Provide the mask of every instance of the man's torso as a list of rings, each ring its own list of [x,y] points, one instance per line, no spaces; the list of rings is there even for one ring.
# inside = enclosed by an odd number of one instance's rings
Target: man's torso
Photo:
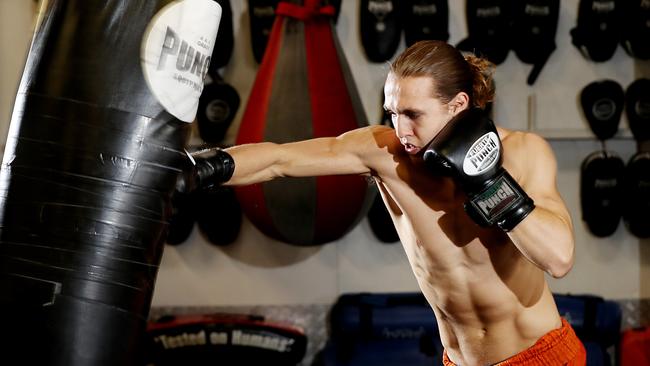
[[[449,178],[432,176],[415,160],[406,155],[391,130],[379,136],[381,146],[388,146],[387,153],[374,155],[371,163],[379,189],[392,217],[411,266],[420,287],[433,308],[439,325],[441,338],[450,358],[460,364],[488,364],[498,362],[525,349],[550,330],[560,327],[560,319],[542,271],[524,257],[504,233],[498,230],[480,228],[463,211],[465,195],[457,189]],[[524,153],[518,145],[509,146],[507,138],[502,138],[505,153],[504,164],[513,176],[518,177],[517,164],[509,159]]]

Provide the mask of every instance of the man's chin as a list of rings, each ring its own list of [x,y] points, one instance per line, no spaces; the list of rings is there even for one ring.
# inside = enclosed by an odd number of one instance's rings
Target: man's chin
[[[407,155],[412,162],[415,162],[419,164],[424,162],[423,157],[424,153],[424,149],[421,149],[415,153],[409,154],[408,152]]]

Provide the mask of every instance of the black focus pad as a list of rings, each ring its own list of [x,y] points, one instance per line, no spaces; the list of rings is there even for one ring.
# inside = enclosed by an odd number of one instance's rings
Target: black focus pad
[[[193,229],[195,221],[194,210],[192,199],[193,193],[183,192],[176,190],[172,196],[172,213],[169,222],[169,228],[166,243],[170,245],[179,245],[186,241],[190,235]]]
[[[624,105],[625,93],[622,87],[618,82],[611,80],[601,80],[590,83],[583,88],[580,95],[581,106],[588,123],[593,133],[601,140],[605,140],[614,136],[618,130]]]
[[[637,141],[643,141],[650,140],[650,79],[643,78],[636,80],[629,85],[625,94],[625,110],[631,132]]]
[[[627,229],[634,235],[640,238],[646,238],[650,237],[650,152],[639,152],[633,156],[628,162],[625,173],[625,204],[623,210],[623,216]]]
[[[598,151],[586,157],[581,166],[581,180],[580,191],[582,218],[593,235],[600,237],[605,237],[611,235],[616,231],[622,216],[624,173],[625,165],[621,158],[610,152]]]
[[[572,39],[572,43],[581,53],[587,59],[597,62],[603,62],[609,60],[615,52],[619,42],[621,14],[621,0],[580,0],[578,11],[577,26],[570,31]]]
[[[522,62],[535,65],[529,75],[527,82],[530,85],[534,84],[541,70],[549,58],[556,48],[555,37],[557,30],[559,14],[559,0],[518,0],[513,2],[512,48],[516,55]]]
[[[647,0],[621,0],[622,9],[621,38],[621,44],[627,53],[631,56],[638,59],[646,60],[650,59],[650,5]]]
[[[506,59],[511,47],[510,43],[512,19],[512,0],[467,0],[466,7],[466,17],[468,28],[468,37],[460,42],[456,47],[463,51],[475,53],[478,57],[485,57],[496,65],[501,64]]]
[[[225,135],[233,120],[240,106],[240,97],[236,90],[230,85],[224,81],[217,79],[213,83],[206,85],[199,99],[199,105],[197,113],[197,122],[200,136],[205,142],[212,143],[219,143],[224,139]]]
[[[278,4],[279,0],[248,0],[249,7],[248,11],[249,15],[251,43],[254,58],[259,64],[263,57],[275,18],[275,11]]]
[[[230,0],[214,0],[222,7],[222,13],[217,35],[208,71],[212,78],[218,75],[218,69],[227,65],[232,55],[234,47],[233,17]]]
[[[236,240],[241,230],[242,216],[241,208],[233,189],[230,187],[223,186],[197,191],[195,201],[196,220],[199,228],[209,242],[215,245],[222,246],[230,244]]]
[[[421,40],[438,40],[447,41],[449,38],[449,32],[448,28],[449,22],[448,0],[402,0],[400,3],[403,28],[407,47]]]
[[[402,27],[400,20],[398,5],[396,0],[361,0],[360,5],[360,32],[362,45],[368,59],[373,62],[383,62],[389,60],[395,53],[400,42]]]

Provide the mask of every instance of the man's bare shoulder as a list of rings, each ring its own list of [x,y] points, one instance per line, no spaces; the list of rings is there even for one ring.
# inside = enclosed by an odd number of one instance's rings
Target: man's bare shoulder
[[[502,142],[504,150],[504,166],[523,184],[527,185],[536,182],[540,184],[547,179],[540,179],[540,177],[545,177],[554,178],[557,167],[556,159],[552,148],[546,139],[535,133],[526,131],[510,130],[504,130],[502,137]]]
[[[390,127],[382,125],[368,125],[370,126],[361,127],[350,131],[345,133],[344,135],[350,134],[361,135],[361,134],[377,136],[388,135],[393,135],[395,134],[394,130]]]
[[[374,172],[383,171],[390,167],[390,164],[394,162],[394,157],[400,153],[401,144],[395,133],[395,130],[387,126],[379,125],[371,125],[346,132],[336,139],[340,141],[339,148],[349,152],[354,152],[367,168]]]
[[[345,140],[346,145],[353,144],[356,148],[360,148],[372,150],[394,149],[401,144],[395,135],[395,131],[390,127],[381,125],[372,125],[352,130],[343,134],[338,138]]]
[[[507,153],[511,153],[515,152],[517,155],[523,153],[538,153],[545,155],[551,152],[551,147],[547,140],[535,133],[529,131],[513,130],[503,128],[499,128],[499,131],[504,149]]]

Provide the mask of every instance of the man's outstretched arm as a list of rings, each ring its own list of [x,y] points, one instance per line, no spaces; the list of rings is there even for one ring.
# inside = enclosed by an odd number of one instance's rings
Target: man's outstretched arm
[[[366,127],[347,132],[337,137],[327,137],[282,144],[278,144],[267,142],[234,146],[225,150],[233,158],[235,165],[234,174],[224,185],[247,185],[266,181],[279,177],[299,177],[329,175],[358,174],[370,174],[367,159],[370,149],[377,149],[374,139],[375,127]]]

